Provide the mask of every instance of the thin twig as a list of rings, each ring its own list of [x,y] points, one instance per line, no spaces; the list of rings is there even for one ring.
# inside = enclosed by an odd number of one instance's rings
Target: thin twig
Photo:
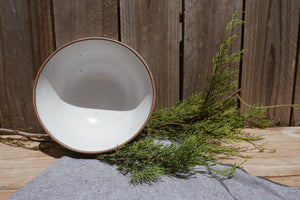
[[[229,97],[216,109],[221,109],[221,107],[225,105],[228,101],[238,94],[241,90],[241,89],[236,90],[230,97]]]
[[[300,104],[283,104],[279,105],[263,106],[255,106],[248,104],[238,95],[237,96],[241,103],[250,108],[260,109],[262,108],[267,109],[274,108],[287,107],[291,107],[296,110],[300,110]]]
[[[186,126],[191,126],[191,124],[185,123],[181,123],[180,121],[194,120],[198,120],[203,119],[198,116],[200,115],[191,115],[191,116],[183,118],[177,119],[171,122],[168,122],[163,124],[157,125],[158,126],[148,128],[148,129],[153,130],[153,129],[157,129],[167,126],[171,125]],[[209,119],[208,117],[207,119]]]
[[[18,135],[23,136],[29,138],[45,139],[49,140],[51,138],[47,135],[49,134],[34,133],[31,133],[18,130],[8,129],[4,128],[0,128],[0,135]]]

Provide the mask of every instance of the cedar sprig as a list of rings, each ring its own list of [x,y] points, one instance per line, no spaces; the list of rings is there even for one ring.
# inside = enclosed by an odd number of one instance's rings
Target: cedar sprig
[[[266,120],[265,119],[267,109],[287,106],[299,109],[300,105],[278,105],[272,106],[250,105],[243,101],[238,94],[241,90],[232,91],[237,87],[236,76],[237,70],[229,64],[241,62],[243,50],[237,52],[229,53],[234,40],[240,35],[233,33],[234,27],[245,24],[245,22],[237,17],[241,12],[236,12],[226,27],[226,31],[225,38],[217,54],[213,57],[212,64],[212,73],[208,74],[207,79],[207,85],[203,93],[199,92],[192,95],[188,100],[180,102],[174,107],[157,110],[153,113],[151,118],[146,127],[134,141],[119,148],[112,152],[104,154],[96,155],[96,158],[109,164],[116,165],[120,172],[131,177],[131,184],[151,183],[163,176],[177,176],[184,177],[192,174],[191,169],[197,165],[202,165],[213,171],[225,176],[232,177],[236,168],[243,164],[248,158],[243,156],[239,148],[232,145],[241,142],[247,142],[260,151],[266,151],[265,144],[258,144],[255,142],[263,137],[261,136],[247,134],[242,130],[247,127],[257,127],[264,128],[272,125],[272,121]],[[224,170],[217,170],[212,167],[221,161],[216,160],[221,157],[239,156],[245,158],[243,162],[232,166]],[[41,140],[49,141],[49,137],[44,134],[37,134],[27,133],[22,130],[10,130],[1,128],[0,135],[10,135],[15,134],[24,136],[28,138],[37,138]],[[23,142],[23,138],[20,139],[0,138],[0,142],[22,147],[27,148]],[[247,108],[242,111],[238,109],[238,100]]]
[[[207,82],[208,84],[203,93],[197,93],[193,95],[187,100],[179,103],[173,107],[164,109],[156,110],[139,138],[132,142],[118,149],[111,153],[98,155],[98,159],[113,165],[117,165],[119,170],[124,174],[129,175],[133,184],[137,184],[146,182],[150,183],[162,176],[175,176],[184,174],[188,174],[189,170],[196,165],[203,165],[219,173],[230,177],[234,175],[234,170],[240,165],[236,164],[232,167],[222,171],[215,170],[211,167],[216,163],[216,159],[221,155],[230,156],[239,156],[243,157],[238,148],[234,148],[229,144],[245,141],[250,143],[261,152],[265,149],[262,145],[256,145],[255,141],[261,138],[261,136],[250,136],[244,133],[242,129],[250,125],[259,124],[261,128],[270,125],[269,121],[264,120],[266,109],[260,107],[256,109],[251,108],[242,112],[237,108],[237,99],[232,98],[241,90],[236,91],[232,95],[232,89],[237,87],[237,82],[235,81],[236,71],[230,64],[240,62],[244,50],[230,54],[230,48],[238,34],[232,32],[235,26],[246,23],[236,17],[241,12],[237,12],[233,16],[231,21],[226,27],[225,39],[221,45],[219,51],[212,60],[212,73],[207,76]]]

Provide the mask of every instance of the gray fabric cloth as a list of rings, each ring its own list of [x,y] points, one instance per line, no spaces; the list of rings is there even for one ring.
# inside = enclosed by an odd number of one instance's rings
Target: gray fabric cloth
[[[124,199],[137,200],[195,200],[200,199],[211,200],[221,199],[228,200],[236,199],[243,200],[275,200],[279,199],[290,200],[300,200],[300,189],[284,186],[259,177],[252,176],[241,169],[237,169],[234,177],[229,179],[213,172],[202,166],[197,166],[192,170],[196,173],[184,178],[164,177],[154,183],[135,186],[129,184],[129,177],[123,175],[117,170],[115,166],[111,166],[94,159],[79,159],[68,157],[63,157],[57,162],[24,186],[11,196],[8,200],[53,199],[57,200],[61,199],[66,200],[86,199],[120,200]],[[224,169],[229,167],[224,165],[216,165],[215,169]]]

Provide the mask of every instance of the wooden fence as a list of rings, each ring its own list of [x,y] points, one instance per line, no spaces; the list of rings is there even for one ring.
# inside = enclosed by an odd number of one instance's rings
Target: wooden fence
[[[235,30],[242,35],[235,43],[233,50],[245,49],[244,60],[236,66],[239,70],[239,83],[242,90],[242,98],[250,104],[259,103],[264,105],[300,103],[300,70],[296,70],[300,63],[299,58],[299,0],[147,0],[0,0],[0,126],[11,128],[24,128],[32,126],[36,132],[41,130],[34,113],[32,103],[32,90],[34,79],[39,68],[48,55],[60,46],[69,41],[83,37],[94,36],[101,36],[119,40],[129,45],[138,51],[147,62],[154,76],[157,89],[157,100],[156,109],[173,105],[181,99],[185,99],[194,92],[203,90],[205,83],[205,75],[211,71],[211,61],[224,37],[225,26],[230,20],[233,13],[239,10],[245,10],[244,18],[248,24]],[[271,109],[268,114],[269,118],[274,120],[276,125],[300,125],[300,111],[295,111],[290,108]],[[20,117],[24,120],[15,120]]]

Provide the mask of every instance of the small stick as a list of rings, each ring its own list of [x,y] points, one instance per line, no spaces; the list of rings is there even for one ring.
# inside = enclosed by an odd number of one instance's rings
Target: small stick
[[[241,91],[241,89],[236,90],[230,97],[229,97],[216,109],[221,109],[224,104],[226,103]]]
[[[8,129],[4,128],[0,128],[0,135],[18,135],[23,136],[29,138],[45,139],[49,140],[51,138],[47,135],[49,134],[34,133],[30,133],[18,130]]]

